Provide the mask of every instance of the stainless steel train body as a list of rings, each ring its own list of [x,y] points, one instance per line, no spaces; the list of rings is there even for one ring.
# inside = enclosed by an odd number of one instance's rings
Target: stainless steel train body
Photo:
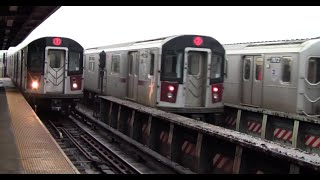
[[[33,41],[24,47],[8,55],[7,66],[7,74],[30,102],[34,105],[37,105],[42,107],[47,106],[59,110],[67,106],[74,105],[76,100],[80,100],[83,96],[83,47],[78,43],[72,39],[60,37],[44,37]]]
[[[3,77],[5,77],[5,66],[4,65],[6,61],[6,57],[7,51],[1,51],[0,54],[0,78]]]
[[[194,35],[181,35],[144,41],[87,49],[85,52],[85,84],[84,97],[90,99],[95,94],[101,92],[101,86],[103,87],[102,91],[104,95],[110,95],[120,98],[128,99],[144,105],[178,113],[206,113],[221,112],[223,108],[222,98],[223,90],[223,71],[225,51],[222,45],[216,40],[211,37]],[[106,53],[106,64],[104,69],[103,86],[99,77],[99,55],[102,51]]]
[[[225,80],[224,102],[233,104],[242,105],[254,106],[272,110],[297,114],[303,114],[312,116],[316,116],[320,114],[320,39],[315,38],[313,39],[282,41],[238,44],[224,45],[227,54]]]

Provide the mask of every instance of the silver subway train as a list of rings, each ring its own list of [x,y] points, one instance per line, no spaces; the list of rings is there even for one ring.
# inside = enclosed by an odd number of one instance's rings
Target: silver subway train
[[[130,100],[150,107],[154,107],[172,112],[186,114],[214,113],[223,111],[222,95],[223,93],[223,71],[225,55],[225,51],[222,45],[212,37],[195,35],[180,35],[150,40],[127,43],[102,47],[92,48],[85,50],[84,83],[84,97],[86,101],[92,100],[96,94],[110,95],[116,97]]]
[[[8,52],[6,64],[7,70],[7,74],[21,91],[29,102],[35,107],[50,108],[54,110],[65,110],[75,105],[83,96],[83,47],[78,43],[72,39],[60,37],[42,37],[31,42],[24,47],[13,52]]]
[[[1,51],[0,52],[0,78],[4,77],[5,75],[5,66],[4,66],[6,58],[7,51],[5,50]]]
[[[297,114],[303,114],[308,116],[319,117],[320,113],[320,38],[313,38],[307,39],[266,42],[231,44],[223,45],[226,50],[225,79],[224,85],[225,89],[223,98],[224,102],[232,104],[259,107],[272,110]]]

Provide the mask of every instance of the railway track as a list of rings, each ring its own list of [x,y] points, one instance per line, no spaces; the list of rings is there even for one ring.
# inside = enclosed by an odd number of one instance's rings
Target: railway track
[[[143,158],[135,153],[124,145],[116,142],[112,138],[108,138],[108,135],[90,126],[90,123],[78,122],[79,115],[72,114],[74,116],[65,117],[67,116],[51,115],[40,116],[46,126],[57,142],[81,174],[141,174],[152,173],[172,173],[172,171],[164,168],[159,168],[159,166],[154,163],[147,161]]]

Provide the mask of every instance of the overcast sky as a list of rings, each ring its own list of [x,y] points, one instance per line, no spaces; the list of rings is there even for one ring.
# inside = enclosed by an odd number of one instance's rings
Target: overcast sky
[[[185,34],[195,34],[211,36],[224,44],[229,43],[275,40],[284,39],[311,38],[320,36],[320,28],[319,17],[320,7],[296,6],[292,7],[256,6],[208,6],[140,6],[63,6],[53,14],[30,34],[18,47],[23,46],[27,43],[40,37],[49,36],[60,36],[72,38],[80,43],[85,48],[139,40],[143,40],[174,35]]]

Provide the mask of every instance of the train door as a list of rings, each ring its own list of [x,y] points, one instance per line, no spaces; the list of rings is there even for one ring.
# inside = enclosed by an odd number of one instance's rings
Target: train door
[[[128,85],[127,94],[127,98],[134,100],[138,99],[137,98],[137,87],[138,83],[139,65],[139,52],[135,51],[136,52],[129,52],[128,57]]]
[[[254,106],[261,106],[262,93],[263,67],[263,58],[260,56],[245,56],[243,61],[242,90],[242,104]]]
[[[186,80],[186,98],[185,105],[188,107],[200,107],[205,106],[206,85],[207,81],[207,68],[209,52],[199,51],[195,49],[188,48],[186,49],[185,58],[185,62],[187,62],[188,66],[187,65]]]
[[[45,63],[45,82],[44,89],[45,93],[57,93],[59,94],[64,92],[64,79],[65,70],[67,59],[67,49],[65,48],[46,48],[46,52],[45,59],[46,59]]]

